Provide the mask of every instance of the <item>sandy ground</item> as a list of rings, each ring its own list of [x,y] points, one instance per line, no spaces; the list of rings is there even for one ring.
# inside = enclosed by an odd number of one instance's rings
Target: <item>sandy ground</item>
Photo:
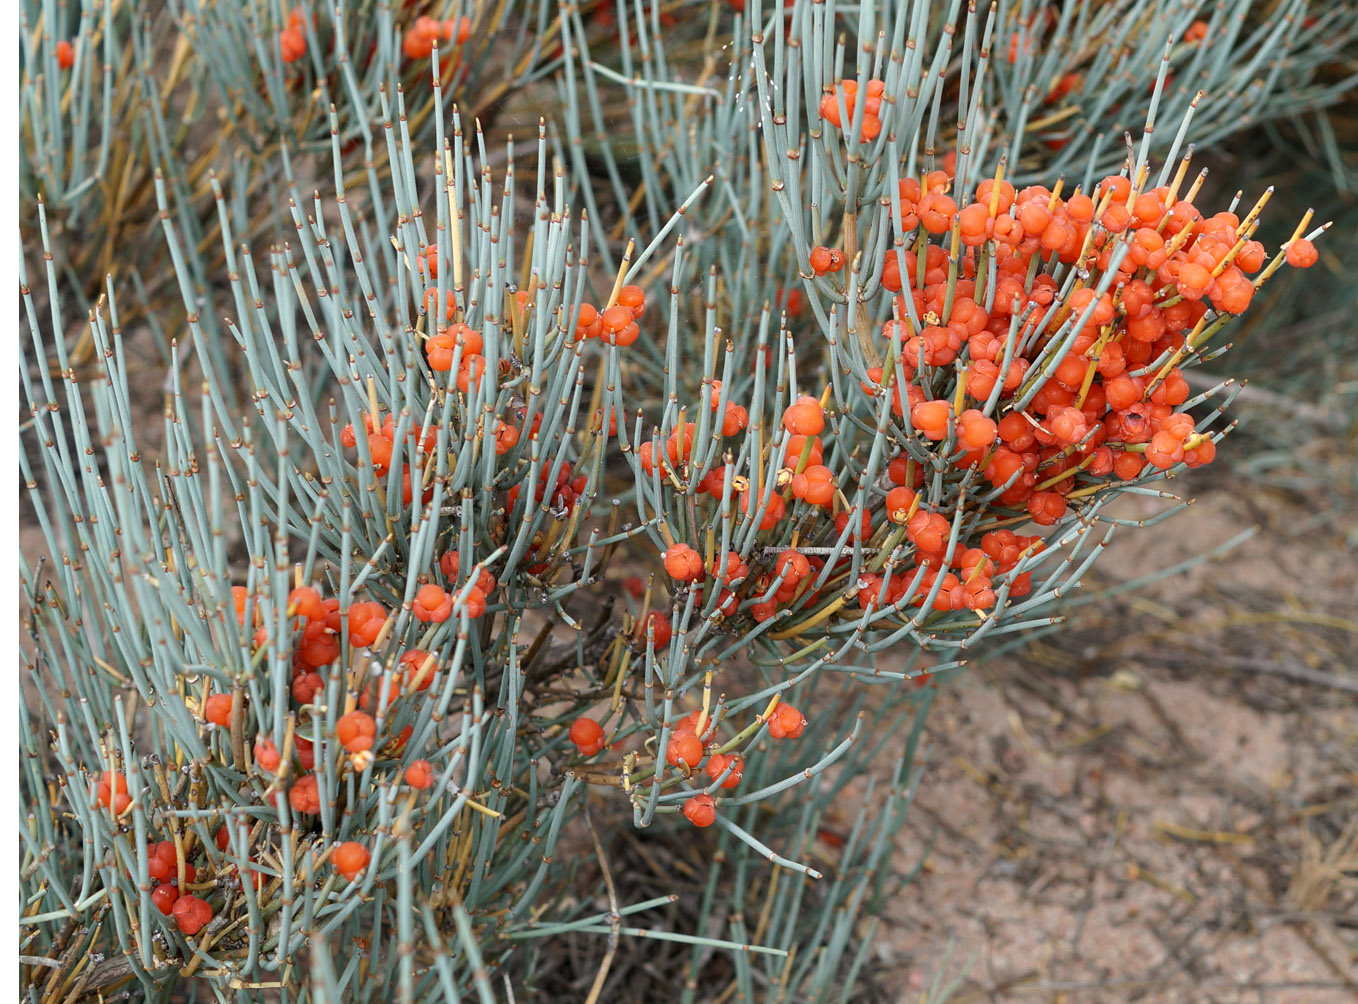
[[[952,1000],[1085,1002],[1247,1002],[1327,1004],[1358,1000],[1358,592],[1353,569],[1354,515],[1309,512],[1304,500],[1206,472],[1178,488],[1199,498],[1195,506],[1152,531],[1124,531],[1098,568],[1102,584],[1123,582],[1211,548],[1251,524],[1261,531],[1229,555],[1072,617],[1069,630],[974,668],[940,695],[927,727],[931,745],[925,778],[898,847],[902,869],[928,854],[921,878],[900,897],[879,948],[878,977],[885,999],[916,1003],[940,969],[964,980]]]

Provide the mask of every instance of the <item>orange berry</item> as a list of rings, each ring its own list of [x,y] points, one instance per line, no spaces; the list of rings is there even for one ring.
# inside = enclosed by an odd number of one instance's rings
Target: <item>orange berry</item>
[[[699,793],[686,800],[683,806],[683,814],[694,825],[698,827],[706,827],[711,825],[715,822],[716,814],[716,802],[711,796],[704,793]]]
[[[634,320],[639,319],[645,312],[645,300],[644,291],[637,285],[625,285],[620,289],[617,300],[617,305],[628,309],[631,313]]]
[[[426,623],[443,623],[451,615],[453,607],[453,597],[437,585],[429,584],[421,587],[417,590],[412,605],[412,613],[417,620]]]
[[[307,45],[305,36],[301,31],[294,28],[287,28],[279,33],[279,46],[282,60],[286,63],[292,63],[297,61],[305,55]]]
[[[786,702],[781,702],[775,709],[768,722],[770,736],[775,739],[790,738],[796,738],[802,735],[807,724],[806,720],[800,711]]]
[[[951,527],[947,519],[940,514],[918,510],[906,525],[907,538],[922,552],[929,554],[941,554],[945,548],[951,532]]]
[[[707,741],[715,735],[717,723],[712,714],[707,714],[702,733],[698,733],[699,720],[703,717],[703,711],[695,710],[674,723],[673,729],[674,733],[687,732],[699,735],[700,740]]]
[[[770,496],[764,506],[763,515],[759,524],[761,530],[769,530],[776,526],[786,513],[786,504],[782,496],[775,493]],[[743,515],[748,516],[759,511],[760,505],[760,500],[754,491],[748,490],[740,494],[740,510]]]
[[[626,327],[634,322],[632,311],[628,307],[618,304],[603,311],[601,315],[602,329],[605,334],[622,332]]]
[[[1160,431],[1155,434],[1147,444],[1144,456],[1149,463],[1162,470],[1169,468],[1184,459],[1184,450],[1181,440],[1172,433],[1165,431]]]
[[[172,875],[177,876],[177,853],[173,842],[168,840],[155,843],[148,843],[148,876],[159,882],[167,882]],[[218,832],[217,841],[219,847],[223,852],[226,848],[223,838],[226,834],[226,827],[222,826]]]
[[[264,771],[273,772],[277,770],[280,762],[280,754],[275,743],[270,739],[261,736],[257,739],[254,749],[254,755],[257,766]]]
[[[343,876],[351,881],[355,880],[366,868],[370,861],[371,855],[368,849],[361,844],[353,841],[349,841],[339,845],[335,850],[332,856],[332,862],[336,868]]]
[[[323,681],[319,674],[310,671],[294,678],[291,685],[292,698],[302,705],[313,704],[316,694],[322,690],[324,685]]]
[[[811,566],[807,557],[795,550],[789,548],[781,551],[775,562],[774,569],[776,573],[784,576],[784,586],[797,583],[810,574]]]
[[[890,490],[887,494],[885,502],[888,519],[895,523],[902,524],[906,523],[908,514],[916,498],[916,494],[912,489],[905,487],[897,487]]]
[[[444,330],[426,339],[425,349],[430,368],[436,372],[446,372],[452,369],[456,348],[455,337]]]
[[[1299,239],[1290,244],[1286,252],[1286,261],[1288,265],[1298,268],[1309,268],[1318,261],[1318,252],[1311,240]]]
[[[441,36],[446,41],[452,41],[459,45],[470,39],[472,32],[471,19],[464,15],[457,23],[453,18],[445,19],[441,25]]]
[[[325,615],[325,611],[322,598],[316,589],[309,587],[297,587],[290,592],[287,603],[287,609],[291,615],[305,617],[308,621],[322,619]]]
[[[425,291],[423,303],[425,315],[437,315],[438,297],[438,291],[436,287],[432,286]],[[456,306],[453,291],[447,290],[445,300],[444,321],[450,321],[454,319]]]
[[[120,814],[126,806],[130,804],[130,798],[127,793],[127,784],[125,776],[121,773],[109,771],[102,774],[95,788],[94,794],[100,804],[113,810],[115,814]]]
[[[204,717],[210,723],[223,728],[229,727],[233,706],[233,697],[229,694],[215,694],[207,698],[204,708]]]
[[[926,437],[935,441],[940,441],[946,438],[951,414],[950,403],[940,400],[922,402],[912,407],[910,415],[912,425]]]
[[[1188,262],[1181,267],[1177,279],[1177,286],[1181,294],[1188,299],[1199,299],[1206,291],[1212,280],[1211,274],[1207,268],[1195,262]]]
[[[844,266],[844,256],[842,250],[829,248],[824,246],[818,246],[810,252],[809,261],[813,269],[818,275],[830,272],[839,272]]]
[[[477,354],[463,357],[456,380],[456,384],[461,392],[469,394],[473,384],[479,385],[485,369],[485,359]]]
[[[807,396],[802,396],[784,411],[782,422],[785,429],[795,435],[816,436],[823,430],[825,425],[823,412],[817,399]]]
[[[730,585],[739,579],[743,579],[748,573],[748,567],[741,559],[737,552],[732,551],[723,556],[716,556],[709,571],[723,584]]]
[[[784,454],[784,466],[793,467],[799,462],[808,440],[811,444],[807,459],[808,470],[810,466],[818,466],[823,464],[823,447],[819,437],[810,437],[799,435],[793,435],[788,438]]]
[[[1030,515],[1037,524],[1046,526],[1053,524],[1065,514],[1067,507],[1066,499],[1058,493],[1049,491],[1042,491],[1034,494],[1028,501],[1027,507]]]
[[[953,218],[958,215],[957,203],[949,196],[940,193],[927,195],[916,204],[916,212],[925,230],[932,234],[939,235],[946,233],[950,229]]]
[[[63,70],[70,69],[74,64],[75,58],[73,45],[67,40],[59,40],[56,46],[56,54],[59,67]]]
[[[666,751],[666,761],[671,765],[685,764],[690,769],[697,766],[703,756],[703,743],[693,731],[684,730],[672,733],[669,738]]]
[[[357,647],[366,647],[374,642],[385,623],[387,618],[387,612],[381,604],[370,601],[353,604],[348,613],[350,643]]]
[[[427,790],[433,784],[433,773],[431,764],[427,760],[419,759],[412,762],[406,769],[404,773],[405,782],[411,787],[420,790]]]
[[[703,565],[701,557],[696,550],[686,544],[680,543],[668,549],[664,555],[664,564],[667,572],[672,578],[682,582],[694,581],[703,577]]]
[[[453,337],[456,343],[463,346],[464,357],[481,355],[484,347],[484,341],[482,333],[468,324],[460,322],[451,326],[448,333]]]
[[[748,426],[748,412],[746,408],[732,402],[728,402],[722,425],[722,432],[724,436],[733,436]]]
[[[998,434],[997,422],[984,415],[979,409],[968,409],[959,416],[958,421],[960,445],[967,450],[984,450],[995,442]]]
[[[865,540],[872,536],[873,528],[869,512],[865,509],[852,521],[856,524],[850,528],[850,523],[857,510],[851,509],[840,512],[835,518],[836,535],[843,535],[847,527],[849,531],[849,539]]]
[[[463,604],[467,609],[467,616],[476,621],[486,611],[486,593],[480,586],[473,586],[467,592],[467,602]]]
[[[289,792],[289,802],[294,811],[299,813],[318,814],[320,809],[320,801],[318,781],[315,775],[310,773],[304,775],[293,784]]]
[[[740,783],[743,767],[743,760],[738,754],[714,754],[709,759],[705,768],[706,775],[714,781],[730,766],[732,771],[721,783],[722,789],[735,787]]]
[[[407,690],[422,691],[428,689],[438,668],[436,659],[423,650],[410,649],[401,656],[398,665],[405,666],[403,684]]]
[[[371,749],[374,744],[376,731],[375,722],[372,716],[363,711],[354,711],[342,716],[337,723],[337,737],[346,750],[353,753]]]

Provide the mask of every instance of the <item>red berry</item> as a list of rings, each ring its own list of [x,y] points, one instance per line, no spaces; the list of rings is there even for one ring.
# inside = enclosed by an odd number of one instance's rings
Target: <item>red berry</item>
[[[179,896],[172,908],[172,913],[181,932],[190,936],[196,934],[212,919],[213,911],[207,902],[193,895]]]
[[[606,744],[605,734],[598,722],[591,718],[581,716],[574,721],[569,732],[569,737],[583,755],[591,756],[602,750]]]
[[[151,897],[154,905],[166,916],[170,916],[177,901],[180,897],[179,891],[176,887],[166,883],[161,883],[153,890]]]
[[[174,844],[170,841],[161,841],[148,844],[148,873],[149,877],[159,882],[166,882],[177,873],[177,856]]]
[[[672,636],[672,627],[668,618],[662,613],[658,611],[651,611],[645,619],[637,622],[634,633],[636,638],[644,644],[647,640],[648,634],[653,636],[653,644],[657,650],[667,646]]]

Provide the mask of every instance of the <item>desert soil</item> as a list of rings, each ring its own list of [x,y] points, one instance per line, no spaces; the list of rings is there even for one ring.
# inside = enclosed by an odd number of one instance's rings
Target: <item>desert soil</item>
[[[897,901],[880,946],[877,977],[887,999],[917,1003],[939,973],[961,980],[953,1002],[1337,1004],[1358,999],[1358,595],[1353,567],[1358,524],[1351,506],[1323,508],[1262,482],[1230,477],[1224,463],[1173,485],[1196,505],[1150,530],[1120,530],[1089,587],[1111,587],[1210,550],[1251,525],[1259,532],[1218,559],[1072,614],[1068,630],[974,666],[940,694],[927,726],[930,747],[925,776],[897,851],[904,870],[927,854],[921,876]],[[1144,519],[1155,507],[1137,499],[1119,515]],[[1352,469],[1340,453],[1334,473]]]

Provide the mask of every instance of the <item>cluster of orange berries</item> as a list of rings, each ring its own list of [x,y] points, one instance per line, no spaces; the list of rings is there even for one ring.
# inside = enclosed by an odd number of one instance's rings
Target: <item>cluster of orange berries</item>
[[[956,226],[963,246],[962,275],[949,292],[947,255],[940,246],[926,246],[922,267],[914,252],[902,252],[915,313],[929,322],[917,331],[905,320],[891,320],[882,327],[885,338],[900,334],[906,391],[891,386],[893,412],[934,442],[956,433],[958,468],[979,464],[1006,506],[1026,506],[1034,521],[1047,526],[1063,516],[1076,472],[1134,480],[1147,462],[1162,470],[1180,462],[1199,467],[1215,457],[1212,439],[1195,431],[1191,417],[1174,410],[1188,399],[1188,386],[1175,365],[1153,374],[1132,373],[1161,356],[1176,360],[1210,305],[1221,313],[1239,313],[1249,306],[1255,287],[1246,274],[1264,267],[1264,245],[1246,238],[1240,218],[1227,211],[1205,219],[1190,202],[1175,200],[1167,187],[1134,195],[1126,177],[1108,177],[1096,189],[1097,200],[1077,192],[1066,199],[1040,185],[1016,192],[1008,182],[982,181],[973,202],[961,208],[947,193],[948,173],[935,171],[921,182],[909,178],[899,185],[903,226],[941,236]],[[1032,361],[1052,336],[1030,337],[1040,325],[1052,330],[1073,313],[1080,328],[1069,350],[1023,411],[1005,411],[997,421],[974,407],[955,415],[949,400],[929,400],[914,375],[926,367],[946,367],[967,349],[966,394],[982,405],[999,386],[999,400],[1009,399],[1028,378]],[[1034,260],[1054,257],[1066,264],[1091,260],[1111,276],[1118,298],[1085,286],[1058,304],[1056,281],[1044,271],[1032,275]],[[976,288],[977,248],[993,240],[996,292],[989,312]],[[1018,336],[1030,347],[1001,370],[1012,316],[1033,307]],[[898,294],[903,287],[899,258],[890,252],[883,269],[882,286]],[[1302,267],[1314,261],[1315,249],[1300,239],[1288,245],[1287,261]],[[870,394],[885,394],[897,375],[873,369],[863,387]],[[1113,255],[1123,234],[1130,234],[1125,255],[1114,270]]]
[[[463,16],[459,22],[452,18],[441,21],[429,16],[420,16],[405,36],[403,42],[403,52],[409,60],[426,60],[431,58],[435,47],[441,42],[446,43],[463,44],[471,37],[472,29],[470,18]]]
[[[146,877],[155,884],[151,894],[152,903],[163,915],[174,919],[179,930],[187,936],[195,935],[212,920],[214,912],[210,902],[186,890],[191,888],[199,889],[216,884],[211,880],[200,884],[202,862],[197,866],[186,859],[180,872],[179,849],[173,840],[149,840],[146,845],[147,870]],[[371,859],[369,850],[358,842],[348,841],[335,847],[330,859],[338,872],[352,882],[361,876]],[[107,772],[99,784],[125,790],[127,780],[121,773]],[[229,849],[230,840],[228,828],[223,824],[216,832],[215,843],[220,851],[225,852]],[[247,867],[253,885],[259,890],[265,883],[265,875],[254,867]],[[407,772],[412,770],[425,761],[417,761]],[[233,866],[231,873],[239,873]]]
[[[938,611],[969,609],[980,611],[989,609],[996,601],[993,578],[1013,571],[1023,557],[1041,552],[1046,546],[1039,536],[1023,536],[1006,529],[991,531],[982,535],[978,547],[948,546],[949,528],[945,519],[934,513],[917,512],[907,525],[907,534],[918,549],[918,566],[909,566],[889,576],[870,574],[861,576],[857,583],[859,605],[866,610],[883,603],[895,606],[905,602],[920,606],[933,591],[940,577],[931,607]],[[1024,572],[1010,581],[1010,597],[1021,597],[1031,591],[1031,573]],[[920,583],[911,588],[918,574]]]
[[[479,383],[486,364],[483,354],[484,340],[481,332],[462,321],[451,325],[439,323],[435,334],[429,336],[425,343],[425,356],[432,371],[448,372],[457,364],[456,386],[464,393],[470,393],[473,385]],[[437,276],[437,245],[431,244],[426,247],[420,259],[422,272],[427,270],[433,278]],[[426,313],[432,317],[437,317],[438,291],[436,287],[431,287],[425,291],[424,302]],[[443,321],[452,321],[456,314],[456,303],[452,291],[447,292]]]
[[[709,753],[706,746],[715,740],[717,724],[714,718],[700,710],[682,717],[670,733],[666,749],[666,762],[690,774],[701,766],[712,784],[720,783],[722,789],[734,788],[740,784],[745,762],[739,754]],[[775,739],[793,739],[802,735],[808,723],[801,712],[787,702],[779,702],[767,720],[769,735]],[[573,722],[568,734],[582,756],[594,756],[608,745],[604,728],[594,719],[583,716]],[[715,820],[716,801],[704,792],[689,798],[684,804],[682,812],[696,827],[710,826]]]
[[[157,884],[151,894],[152,902],[164,916],[172,916],[181,932],[190,936],[196,933],[212,919],[214,911],[206,900],[181,890],[179,883],[178,854],[175,843],[169,840],[147,842],[148,877]],[[186,861],[184,865],[184,879],[185,887],[195,883],[198,876],[194,865]]]
[[[290,591],[286,608],[293,636],[291,695],[303,715],[326,686],[320,670],[337,662],[341,654],[341,633],[346,624],[351,646],[368,648],[379,641],[389,620],[388,610],[379,602],[355,602],[342,615],[337,598],[323,599],[318,590],[303,585]],[[400,698],[429,690],[439,670],[437,657],[417,648],[401,653],[397,672],[384,687],[378,676],[358,694],[359,707],[339,717],[334,739],[354,757],[370,758],[379,744],[378,723],[372,714],[393,707]],[[416,590],[410,611],[418,622],[441,623],[450,617],[465,585],[465,607],[472,618],[484,615],[488,595],[498,587],[494,574],[477,567],[475,583],[463,582],[451,592],[438,584],[424,584]],[[294,733],[292,754],[300,771],[288,767],[296,776],[287,793],[289,805],[298,813],[315,814],[320,811],[320,791],[315,769],[314,741]],[[231,728],[236,696],[219,692],[208,696],[203,707],[204,720],[222,729]],[[252,753],[258,770],[268,774],[279,773],[283,757],[274,741],[262,734],[256,737]],[[101,803],[120,813],[127,807],[126,786],[116,787],[116,779],[106,775],[94,793]],[[406,783],[421,790],[432,785],[432,771],[427,761],[416,761],[406,770]],[[459,555],[451,550],[440,557],[439,568],[449,583],[459,582]],[[385,754],[399,755],[412,735],[414,726],[408,725],[380,747]],[[232,587],[238,622],[244,627],[251,600],[245,586]],[[256,608],[255,647],[266,645],[269,635]]]
[[[859,83],[853,79],[844,79],[832,87],[831,91],[823,96],[819,105],[819,111],[822,118],[838,128],[845,128],[845,115],[850,125],[853,119]],[[867,82],[860,137],[863,142],[873,141],[881,132],[880,108],[885,88],[885,81],[874,78]],[[840,105],[841,96],[844,104],[843,114]]]
[[[287,601],[288,616],[294,619],[293,669],[292,696],[302,705],[310,704],[323,685],[318,670],[335,662],[341,655],[341,633],[347,624],[349,643],[357,648],[369,647],[377,640],[388,619],[388,612],[382,604],[371,601],[352,603],[346,613],[341,613],[338,597],[323,599],[316,589],[305,585],[292,590]],[[206,701],[205,712],[214,724],[227,725],[231,712],[230,695],[216,695]],[[234,586],[232,590],[238,623],[244,627],[250,600],[246,586]],[[254,639],[257,648],[268,642],[268,630],[258,622],[262,619],[257,605],[255,611],[256,629]]]
[[[645,312],[645,302],[644,291],[636,285],[626,285],[620,288],[615,304],[600,311],[592,304],[587,302],[580,305],[575,331],[576,342],[596,338],[613,345],[628,346],[634,343],[639,336],[640,330],[638,322]]]

